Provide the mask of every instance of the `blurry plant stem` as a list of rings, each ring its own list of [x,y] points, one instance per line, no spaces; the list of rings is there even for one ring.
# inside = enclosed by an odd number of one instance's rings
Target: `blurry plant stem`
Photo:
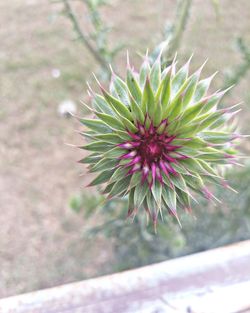
[[[64,5],[65,11],[67,15],[71,21],[75,30],[79,37],[79,38],[89,51],[94,57],[105,71],[109,71],[108,66],[106,60],[101,56],[88,39],[87,37],[81,28],[81,27],[75,14],[74,13],[70,3],[69,0],[62,0],[62,1]]]
[[[250,69],[250,49],[246,44],[243,39],[244,38],[238,38],[237,42],[237,46],[242,58],[242,63],[237,66],[232,72],[232,73],[229,78],[225,81],[223,89],[224,88],[225,89],[233,85],[237,85],[240,81],[240,80],[244,78]]]
[[[168,47],[166,53],[166,59],[168,60],[173,58],[175,53],[179,49],[183,34],[186,28],[187,23],[189,15],[190,8],[192,3],[192,0],[178,0],[176,11],[176,15],[172,26],[172,33],[171,33],[169,42]]]

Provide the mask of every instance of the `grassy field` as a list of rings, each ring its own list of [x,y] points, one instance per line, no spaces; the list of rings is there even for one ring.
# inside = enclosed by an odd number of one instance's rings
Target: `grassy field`
[[[68,204],[69,197],[80,191],[90,178],[78,175],[85,169],[75,163],[82,155],[81,151],[65,146],[65,142],[79,144],[81,140],[73,131],[80,127],[73,120],[60,117],[57,111],[58,104],[65,99],[70,99],[78,103],[78,99],[85,96],[85,80],[91,80],[91,72],[97,69],[95,62],[80,43],[72,40],[74,36],[70,23],[64,16],[60,15],[61,5],[37,0],[13,0],[0,2],[0,17],[1,21],[0,36],[1,40],[0,57],[1,80],[0,89],[1,98],[0,113],[0,263],[0,297],[7,296],[79,280],[111,270],[112,244],[103,239],[93,242],[83,239],[83,230],[86,226],[84,221],[71,211]],[[223,71],[241,61],[234,47],[234,39],[241,34],[250,42],[250,2],[246,0],[231,1],[221,0],[221,17],[218,22],[210,0],[194,0],[191,17],[181,48],[181,57],[185,58],[194,52],[195,56],[194,68],[208,58],[207,73],[220,70],[215,86],[219,86],[223,79]],[[103,10],[104,17],[114,28],[110,38],[111,42],[121,41],[127,46],[135,60],[135,65],[140,61],[136,53],[151,47],[160,39],[160,32],[166,20],[173,18],[175,1],[171,0],[160,1],[148,0],[116,0],[113,5]],[[248,122],[250,118],[249,74],[233,92],[229,103],[245,99],[246,104],[240,116],[242,127],[249,130]],[[125,54],[124,50],[117,59],[118,68],[123,73]],[[60,70],[61,75],[57,78],[52,77],[54,68]]]

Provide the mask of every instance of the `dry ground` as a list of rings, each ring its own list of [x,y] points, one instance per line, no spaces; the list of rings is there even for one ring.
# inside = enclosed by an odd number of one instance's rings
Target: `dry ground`
[[[61,118],[57,113],[57,106],[60,101],[70,98],[77,102],[83,92],[85,78],[89,79],[92,71],[96,68],[91,57],[78,42],[71,42],[72,32],[70,24],[65,18],[59,15],[60,5],[38,0],[0,1],[1,38],[0,57],[1,82],[0,87],[1,100],[0,113],[0,297],[21,293],[82,279],[103,272],[111,258],[112,252],[111,243],[101,240],[90,243],[83,239],[82,230],[86,225],[68,206],[68,198],[79,190],[88,179],[84,177],[79,178],[80,166],[74,162],[80,158],[80,152],[64,145],[65,142],[79,143],[79,139],[73,131],[77,126],[74,121]],[[250,39],[250,2],[246,0],[223,0],[221,7],[222,17],[219,25],[216,21],[215,12],[208,0],[195,0],[192,12],[192,17],[184,39],[182,55],[186,56],[195,51],[197,64],[209,56],[208,71],[221,70],[237,63],[239,59],[233,48],[233,41],[237,35],[242,34]],[[171,0],[160,1],[150,0],[117,0],[114,5],[103,12],[107,20],[114,25],[113,41],[122,41],[132,50],[144,50],[158,41],[159,31],[166,19],[172,17],[175,1]],[[244,99],[250,100],[249,90],[246,78],[233,94],[234,100]],[[51,73],[54,68],[60,69],[62,75],[55,80]],[[240,117],[247,119],[246,110]],[[218,75],[218,80],[222,80],[222,75]]]

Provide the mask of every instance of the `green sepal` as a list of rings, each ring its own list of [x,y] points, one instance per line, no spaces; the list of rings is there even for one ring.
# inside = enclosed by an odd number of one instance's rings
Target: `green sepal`
[[[180,173],[178,176],[170,174],[171,179],[170,177],[171,182],[175,185],[174,186],[186,193],[188,193],[187,185],[186,184],[184,179],[182,175]]]
[[[162,195],[165,202],[167,206],[170,210],[172,213],[176,212],[176,194],[175,190],[172,189],[168,187],[164,187],[166,188],[162,188]]]
[[[113,174],[113,171],[111,170],[106,170],[102,172],[89,184],[89,186],[93,186],[101,184],[107,182]]]
[[[190,140],[181,139],[176,139],[172,141],[172,145],[180,145],[184,147],[188,147],[194,149],[201,149],[208,146],[208,143],[203,140],[202,139],[198,137],[193,137],[195,138],[190,138]]]
[[[110,193],[110,192],[112,189],[114,185],[114,183],[110,183],[112,184],[108,184],[102,192],[103,194],[107,194]]]
[[[135,189],[134,198],[134,202],[135,206],[137,209],[142,205],[143,201],[145,198],[148,191],[149,190],[148,185],[145,181],[142,186],[142,184],[140,184],[136,185]]]
[[[100,152],[104,152],[109,150],[114,146],[101,141],[96,141],[85,145],[79,148],[84,149],[89,151]]]
[[[197,159],[191,158],[187,158],[189,159],[180,160],[179,163],[183,166],[191,173],[194,175],[199,174],[205,175],[208,174],[204,168],[201,165],[198,161]],[[199,157],[200,158],[201,158],[200,154]]]
[[[201,177],[197,174],[198,175],[189,176],[185,176],[185,178],[184,178],[188,186],[194,190],[196,192],[202,195],[203,197],[204,193],[203,195],[202,190],[204,187],[204,183]]]
[[[140,87],[143,88],[145,86],[146,80],[150,72],[151,68],[149,62],[148,57],[146,57],[140,69],[139,76]]]
[[[164,118],[166,115],[166,117],[172,114],[172,112],[174,109],[176,105],[179,100],[180,97],[184,98],[182,94],[187,86],[191,78],[191,77],[187,79],[186,79],[179,88],[177,92],[175,93],[173,93],[173,84],[172,82],[171,93],[172,94],[171,97],[170,102],[165,111],[164,112]],[[176,76],[178,74],[177,72]],[[175,77],[173,80],[174,81]]]
[[[132,211],[135,209],[134,200],[134,196],[135,188],[132,188],[129,193],[128,206],[129,210],[133,210]]]
[[[123,139],[116,133],[110,133],[108,134],[95,134],[94,137],[102,141],[109,143],[118,144],[123,142]]]
[[[131,140],[131,138],[127,132],[125,131],[120,130],[116,130],[115,133],[116,134],[122,139],[126,141],[127,140]]]
[[[117,94],[120,101],[128,106],[129,106],[130,102],[129,99],[127,86],[123,80],[118,77],[118,76],[113,73],[112,74],[112,79],[111,77],[114,87],[114,88]]]
[[[129,189],[131,189],[138,185],[141,181],[141,174],[140,172],[136,172],[132,175],[129,187]]]
[[[207,78],[202,80],[198,83],[196,88],[195,93],[193,96],[193,102],[197,102],[201,100],[206,94],[210,85],[212,80],[216,73]]]
[[[130,100],[131,106],[131,112],[134,118],[134,119],[135,124],[138,120],[142,125],[144,122],[145,117],[144,115],[141,109],[141,108],[133,98],[131,96]]]
[[[110,183],[120,180],[126,176],[128,171],[129,170],[123,167],[120,167],[116,169],[113,174],[109,181],[109,183]]]
[[[217,144],[224,144],[229,142],[233,139],[235,138],[233,134],[225,132],[207,131],[203,131],[203,132],[199,134],[199,136],[210,143]]]
[[[99,111],[106,114],[113,115],[114,115],[114,112],[110,106],[106,101],[105,98],[99,95],[96,95],[92,101],[93,108],[97,111]]]
[[[155,104],[154,100],[154,96],[150,83],[149,79],[147,77],[146,82],[143,90],[142,101],[141,106],[143,114],[146,115],[146,113],[150,113],[149,114],[152,118],[154,111],[154,104]]]
[[[199,155],[199,151],[198,150],[191,147],[184,146],[178,149],[178,153],[180,153],[190,158],[193,158],[198,156]],[[173,152],[169,152],[169,156],[174,157],[174,158],[177,157],[178,159],[178,156],[174,150]]]
[[[151,69],[149,78],[150,80],[153,92],[156,92],[160,84],[161,78],[161,56],[159,55],[152,67]]]
[[[200,75],[200,71],[198,70],[197,72],[193,74],[190,78],[190,80],[185,91],[183,99],[183,107],[186,107],[190,102],[195,92]]]
[[[148,211],[149,209],[150,214],[152,214],[152,212],[155,212],[157,205],[154,200],[153,196],[151,192],[148,192],[146,196],[144,201],[146,200]]]
[[[186,109],[180,118],[181,118],[181,123],[186,124],[194,120],[194,119],[201,111],[206,102],[207,101],[203,99],[197,103],[194,104],[190,107]]]
[[[172,81],[172,89],[174,97],[178,94],[179,94],[180,90],[182,90],[185,88],[182,86],[186,86],[187,85],[187,81],[189,68],[190,58],[187,63],[182,67],[180,69],[173,78]]]
[[[199,155],[199,159],[201,159],[208,162],[213,162],[221,160],[224,160],[226,158],[225,154],[221,153],[222,152],[218,152],[216,153],[203,153]]]
[[[191,209],[190,199],[189,195],[185,192],[181,190],[180,189],[179,191],[177,187],[177,194],[178,199],[183,206],[184,208],[185,210],[185,208],[189,210]]]
[[[163,119],[167,117],[168,117],[168,111],[169,103],[171,95],[171,72],[169,69],[169,71],[166,75],[162,81],[163,86],[162,89],[161,97],[162,113],[162,117]]]
[[[124,150],[118,147],[116,147],[104,153],[103,156],[104,158],[108,158],[110,159],[115,158],[119,158],[123,153],[124,155]]]
[[[126,118],[122,116],[120,116],[120,120],[121,120],[124,126],[124,128],[133,133],[136,133],[138,130],[136,126],[129,120]]]
[[[112,197],[118,196],[126,191],[129,185],[129,184],[131,177],[129,176],[126,177],[121,179],[114,184],[108,196],[109,198]]]
[[[132,96],[135,100],[137,104],[140,104],[141,102],[142,97],[142,93],[139,85],[138,84],[133,72],[132,71],[129,67],[127,70],[127,75],[126,80],[128,87],[129,90]]]
[[[91,140],[93,140],[93,139],[95,136],[95,132],[91,131],[87,132],[79,132],[80,135]]]
[[[172,110],[170,112],[165,113],[165,118],[169,118],[167,119],[171,122],[178,116],[179,116],[182,110],[183,106],[183,95],[181,95],[177,98],[176,98],[175,102],[170,105],[172,106],[173,104]]]
[[[114,159],[106,159],[104,158],[99,161],[93,166],[91,168],[90,172],[93,172],[106,170],[113,169],[116,167],[119,162],[119,160]]]
[[[86,157],[78,161],[78,163],[88,164],[95,163],[101,160],[101,158],[99,154],[94,153],[90,155],[89,155]]]
[[[95,131],[98,133],[109,133],[113,131],[108,127],[108,125],[101,120],[96,119],[92,119],[82,118],[78,120],[82,123],[82,124]]]
[[[219,92],[216,93],[207,98],[206,104],[203,107],[201,113],[204,114],[210,111],[210,110],[218,105],[226,93],[229,89],[226,89],[226,90]]]
[[[157,180],[156,180],[153,185],[152,188],[152,193],[156,203],[157,203],[158,208],[161,209],[162,193],[162,187],[161,183]]]
[[[221,96],[220,96],[217,94],[210,96],[209,97],[204,99],[204,104],[202,108],[201,109],[201,114],[205,114],[211,110],[212,108],[216,107],[220,100]]]
[[[160,103],[158,102],[155,107],[155,110],[153,116],[153,122],[154,126],[158,126],[161,123],[162,119],[162,107]]]
[[[180,163],[178,164],[172,163],[171,165],[176,171],[177,172],[180,174],[187,175],[189,175],[189,173]]]
[[[212,113],[203,115],[198,119],[194,120],[194,124],[198,124],[198,130],[199,132],[204,130],[206,128],[210,127],[221,117],[222,117],[224,113],[225,115],[225,111],[223,110],[219,110]],[[197,123],[199,120],[199,124]]]
[[[220,177],[216,171],[216,170],[211,167],[208,163],[209,162],[203,161],[205,160],[198,159],[198,161],[205,171],[211,175],[206,175],[208,176],[212,176],[217,177],[221,178]]]
[[[168,128],[167,128],[170,134],[174,134],[172,133],[178,134],[178,138],[189,138],[194,136],[199,130],[199,124],[195,125],[190,124],[185,126],[179,127],[180,125],[180,120],[179,123],[176,128],[173,129],[173,130],[169,127],[173,125],[174,127],[174,123],[172,122]]]
[[[109,126],[114,129],[123,130],[124,130],[124,127],[122,123],[116,118],[110,115],[103,113],[96,112],[96,115],[105,123]]]
[[[120,115],[125,117],[130,120],[132,120],[132,116],[129,110],[126,105],[125,105],[120,101],[106,92],[105,90],[102,90],[105,98],[107,102],[111,105],[112,109]]]

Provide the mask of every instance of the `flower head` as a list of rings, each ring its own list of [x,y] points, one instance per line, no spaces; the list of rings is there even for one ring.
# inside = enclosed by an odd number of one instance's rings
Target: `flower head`
[[[202,65],[194,74],[189,74],[189,66],[190,60],[176,72],[176,59],[165,69],[159,56],[152,66],[146,56],[138,74],[128,63],[126,82],[112,72],[110,90],[106,91],[99,83],[102,95],[90,91],[95,118],[91,119],[84,118],[79,121],[89,129],[82,134],[86,136],[92,141],[82,148],[93,152],[80,162],[90,164],[90,172],[100,172],[90,185],[106,184],[104,191],[108,198],[129,196],[128,207],[128,216],[134,216],[142,207],[156,225],[159,213],[163,216],[165,210],[177,218],[177,209],[181,208],[187,211],[191,210],[190,200],[195,192],[210,200],[216,197],[208,190],[207,183],[221,184],[228,186],[224,179],[219,175],[218,168],[224,165],[235,163],[235,151],[232,146],[233,141],[240,137],[233,132],[235,127],[228,123],[237,112],[236,106],[224,109],[217,107],[227,90],[208,93],[209,86],[214,76],[200,80]]]

